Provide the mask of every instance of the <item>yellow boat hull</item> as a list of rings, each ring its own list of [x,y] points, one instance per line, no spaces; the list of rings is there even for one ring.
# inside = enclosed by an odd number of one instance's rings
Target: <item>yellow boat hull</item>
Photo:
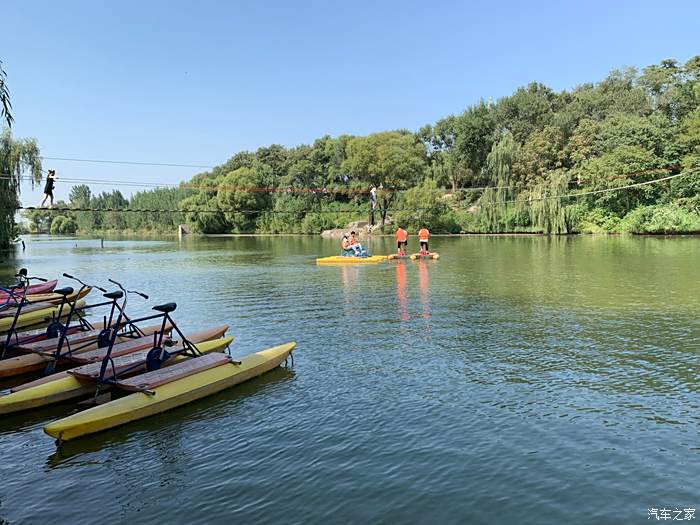
[[[57,403],[71,399],[83,397],[95,392],[95,383],[83,382],[68,374],[56,374],[57,379],[33,386],[29,388],[21,389],[0,397],[0,414],[5,414],[24,411]],[[197,347],[202,353],[221,352],[233,341],[233,337],[228,336],[223,338],[197,343]],[[164,366],[169,366],[189,357],[182,355],[178,355],[173,359],[165,362]]]
[[[286,359],[295,347],[297,343],[288,343],[243,357],[239,364],[229,363],[194,374],[154,388],[152,395],[141,392],[134,393],[102,405],[72,415],[44,426],[44,432],[60,441],[66,441],[112,428],[175,408],[210,395],[256,377],[277,367]]]
[[[376,263],[387,260],[387,257],[382,255],[369,256],[369,257],[332,256],[315,259],[317,264],[367,264]]]
[[[16,327],[21,328],[50,321],[53,315],[57,315],[61,306],[58,305],[53,306],[20,315],[18,319]],[[0,332],[7,332],[12,327],[13,317],[0,318]],[[85,307],[85,300],[80,299],[76,304],[78,309]],[[66,317],[70,309],[68,307],[64,307],[62,317]]]

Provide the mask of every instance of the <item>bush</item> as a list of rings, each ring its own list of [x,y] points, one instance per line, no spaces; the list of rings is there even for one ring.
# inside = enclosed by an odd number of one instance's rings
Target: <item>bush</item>
[[[580,221],[579,230],[584,233],[608,233],[620,231],[620,227],[621,219],[616,215],[610,211],[599,207],[597,207],[583,213]]]
[[[450,199],[445,199],[441,190],[437,188],[437,183],[432,179],[427,178],[419,185],[405,192],[397,206],[401,211],[397,211],[393,216],[395,224],[403,227],[411,231],[416,231],[424,226],[434,232],[447,233],[456,233],[460,231],[460,226],[457,221],[454,212],[448,203]]]
[[[700,233],[700,214],[687,210],[676,204],[667,204],[641,207],[630,212],[621,222],[621,230],[626,232],[644,234]]]
[[[59,215],[54,218],[51,223],[50,232],[53,235],[63,235],[74,234],[77,230],[77,224],[75,220],[71,217],[63,216]]]

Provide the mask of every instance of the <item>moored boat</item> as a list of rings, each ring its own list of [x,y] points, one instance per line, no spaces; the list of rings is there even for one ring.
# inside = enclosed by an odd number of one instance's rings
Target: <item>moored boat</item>
[[[90,395],[96,388],[96,379],[99,375],[101,362],[95,362],[75,369],[56,373],[13,388],[9,394],[0,397],[0,414],[14,413],[61,402]],[[222,337],[229,326],[222,326],[214,329],[204,330],[190,335],[190,341],[196,343],[198,350],[204,354],[215,352],[221,352],[229,346],[234,339],[230,336]],[[143,350],[113,358],[113,363],[116,368],[124,370],[128,367],[132,373],[138,373],[144,370],[146,365],[147,350]],[[183,353],[163,363],[166,367],[176,364],[189,357]],[[175,346],[172,350],[178,350]]]
[[[44,370],[48,364],[55,361],[53,354],[56,349],[59,339],[55,338],[33,343],[23,344],[18,349],[27,353],[0,360],[0,378],[12,377]],[[83,353],[97,350],[97,339],[101,330],[96,329],[82,332],[77,332],[66,337],[74,346],[70,354],[64,354],[59,365],[64,365],[76,362],[84,363],[89,361],[78,361],[79,356]],[[118,337],[117,352],[126,348],[134,351],[149,347],[152,343],[152,335],[161,329],[161,325],[153,325],[140,329],[142,337],[136,338],[129,336]]]
[[[21,313],[18,318],[15,327],[20,328],[28,327],[52,320],[53,317],[58,315],[61,309],[61,305],[51,305],[44,308],[26,313]],[[13,317],[4,317],[0,319],[0,332],[6,332],[12,328],[13,321]],[[82,309],[86,303],[84,299],[76,301],[76,309]],[[68,311],[61,312],[61,317],[67,317]]]
[[[44,426],[44,432],[61,442],[74,439],[118,426],[169,410],[215,393],[258,376],[275,368],[288,358],[297,343],[291,342],[248,355],[236,361],[223,354],[209,354],[177,363],[167,368],[155,370],[118,382],[115,386],[123,390],[134,390],[135,392],[126,396],[72,415]]]
[[[27,294],[41,294],[48,293],[53,291],[57,285],[58,281],[56,280],[50,280],[52,281],[41,282],[43,283],[29,285],[27,289]],[[7,299],[9,295],[7,291],[3,290],[0,290],[0,301],[3,301]],[[23,292],[20,289],[19,292]]]

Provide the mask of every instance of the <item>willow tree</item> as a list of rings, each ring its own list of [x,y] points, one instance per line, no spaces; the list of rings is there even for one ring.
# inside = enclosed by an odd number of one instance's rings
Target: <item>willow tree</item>
[[[10,100],[9,90],[6,83],[6,74],[2,67],[2,61],[0,61],[0,118],[4,118],[8,127],[11,127],[13,120],[14,120],[11,114],[11,108],[12,108]]]
[[[41,181],[42,176],[40,154],[36,141],[32,139],[13,139],[9,129],[5,129],[0,135],[0,249],[7,249],[14,235],[14,218],[19,202],[22,177],[27,173],[32,186]]]
[[[508,131],[504,131],[499,141],[493,145],[486,159],[485,172],[488,176],[489,188],[485,190],[480,200],[480,204],[485,221],[487,230],[493,232],[500,231],[502,227],[507,231],[513,226],[510,222],[509,207],[511,201],[515,200],[518,192],[512,188],[513,180],[513,166],[518,156],[519,146],[514,139],[513,135]]]
[[[531,188],[529,199],[531,220],[534,226],[546,234],[561,234],[572,233],[575,227],[575,221],[574,206],[565,203],[570,177],[565,171],[556,171],[551,173],[548,179]]]

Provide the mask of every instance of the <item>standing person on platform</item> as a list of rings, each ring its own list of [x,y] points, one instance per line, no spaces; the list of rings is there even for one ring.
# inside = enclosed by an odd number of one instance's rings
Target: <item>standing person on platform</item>
[[[397,252],[399,256],[406,256],[405,249],[406,245],[407,247],[408,234],[406,230],[399,226],[395,234],[395,236],[397,243]]]
[[[418,234],[420,246],[420,251],[421,255],[427,255],[429,252],[429,238],[430,234],[427,228],[424,226],[419,230]]]
[[[40,207],[44,207],[47,199],[49,199],[49,208],[53,208],[53,199],[54,181],[56,178],[55,174],[55,170],[49,170],[44,190],[44,198],[41,203]]]

